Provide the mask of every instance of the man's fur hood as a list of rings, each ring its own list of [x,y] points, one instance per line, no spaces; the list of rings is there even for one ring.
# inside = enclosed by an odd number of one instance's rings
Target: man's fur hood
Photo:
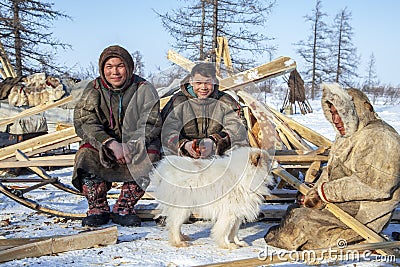
[[[375,112],[367,96],[357,89],[343,89],[339,84],[335,83],[330,84],[322,83],[322,89],[323,93],[321,103],[324,114],[327,120],[334,126],[334,125],[330,111],[329,103],[331,103],[337,110],[344,124],[345,130],[345,135],[342,137],[348,137],[354,134],[358,130],[370,123],[370,122],[379,118]],[[337,133],[340,134],[338,130],[334,127]]]

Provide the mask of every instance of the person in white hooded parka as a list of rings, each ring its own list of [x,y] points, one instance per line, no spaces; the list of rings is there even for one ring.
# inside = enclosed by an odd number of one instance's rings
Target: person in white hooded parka
[[[345,240],[349,244],[356,243],[364,239],[324,208],[324,203],[334,203],[346,212],[371,229],[379,233],[387,226],[400,199],[400,136],[393,128],[378,117],[366,95],[357,89],[343,89],[337,84],[323,84],[322,106],[324,114],[328,121],[332,123],[337,133],[329,155],[328,162],[314,186],[304,197],[304,203],[301,207],[289,209],[279,226],[270,229],[264,238],[268,245],[291,250],[303,250],[334,247],[341,240]]]

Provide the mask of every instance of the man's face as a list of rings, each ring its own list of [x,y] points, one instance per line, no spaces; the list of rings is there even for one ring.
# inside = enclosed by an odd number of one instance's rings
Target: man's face
[[[127,78],[127,70],[125,65],[123,61],[118,57],[113,57],[108,59],[104,65],[104,69],[103,70],[105,78],[112,86],[114,88],[120,88],[125,82]]]
[[[196,73],[190,80],[190,84],[192,85],[194,93],[196,94],[198,98],[203,99],[204,99],[210,96],[213,91],[214,87],[214,82],[212,78],[210,77],[206,77]]]
[[[341,135],[345,135],[345,131],[344,124],[336,109],[333,105],[331,105],[330,110],[332,116],[332,120],[335,125],[335,126]]]

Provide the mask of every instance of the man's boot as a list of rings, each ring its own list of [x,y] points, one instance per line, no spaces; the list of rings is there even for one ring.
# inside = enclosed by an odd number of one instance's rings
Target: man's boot
[[[145,192],[136,182],[132,181],[133,182],[126,182],[123,184],[119,198],[116,203],[113,207],[111,215],[111,218],[113,222],[123,226],[141,226],[141,221],[139,217],[134,210],[134,206],[138,201],[144,194]]]
[[[82,193],[87,199],[89,208],[87,212],[87,217],[82,219],[82,226],[100,226],[108,223],[110,216],[110,209],[107,200],[107,196],[108,188],[105,182],[97,179],[96,180],[88,179],[82,179]]]

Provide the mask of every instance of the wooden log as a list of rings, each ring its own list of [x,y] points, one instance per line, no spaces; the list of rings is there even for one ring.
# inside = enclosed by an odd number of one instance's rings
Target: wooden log
[[[31,116],[39,113],[52,108],[65,104],[73,100],[72,95],[71,95],[54,102],[47,102],[44,104],[39,105],[25,110],[17,114],[17,115],[6,118],[1,119],[0,123],[0,127],[1,126],[7,125],[12,123],[17,119],[28,116]]]
[[[74,159],[56,159],[50,160],[32,160],[24,162],[16,161],[11,161],[13,162],[8,161],[2,162],[0,160],[0,169],[14,168],[18,168],[39,167],[65,167],[74,166]]]
[[[304,181],[308,183],[313,183],[316,179],[319,171],[321,167],[321,161],[318,160],[311,163],[310,168],[306,171],[306,175],[305,176]],[[326,160],[327,162],[327,159]]]
[[[45,179],[51,179],[52,177],[46,173],[46,172],[43,168],[39,167],[27,167],[31,170],[37,174],[41,177]],[[16,158],[21,161],[30,161],[28,157],[21,151],[17,149],[15,153],[16,154]]]
[[[73,128],[68,128],[64,130],[59,131],[43,135],[30,139],[24,141],[16,144],[1,148],[0,151],[0,160],[6,159],[14,156],[15,151],[18,149],[25,153],[26,152],[33,151],[36,149],[55,143],[70,139],[71,138],[76,137],[75,129]]]
[[[171,61],[186,70],[190,72],[191,70],[195,65],[195,63],[188,59],[182,56],[178,53],[172,50],[168,50],[167,55],[167,59]]]
[[[271,61],[256,67],[233,75],[220,81],[220,90],[232,90],[237,91],[241,89],[240,87],[244,85],[266,79],[269,79],[290,72],[296,68],[296,62],[289,57],[280,57]]]
[[[227,78],[219,80],[219,85],[221,91],[231,89],[236,91],[240,89],[239,87],[247,84],[253,82],[282,75],[291,71],[295,69],[297,65],[295,61],[289,57],[280,57],[271,61],[256,67],[233,75]],[[176,64],[189,71],[192,69],[195,63],[186,58],[171,50],[168,53],[167,58]]]
[[[12,66],[5,50],[2,43],[0,41],[0,61],[2,65],[3,69],[3,71],[6,77],[11,77],[15,78],[17,76],[13,67]]]
[[[277,118],[273,113],[268,110],[266,106],[261,103],[248,93],[243,91],[236,92],[241,99],[248,105],[251,110],[253,115],[256,117],[261,129],[266,130],[265,127],[269,128],[268,130],[268,135],[264,135],[264,138],[270,136],[276,136],[276,129],[272,126],[271,119],[275,123],[277,128],[281,130],[293,145],[295,148],[310,151],[313,149],[304,142],[303,143],[301,138],[295,133],[286,125]],[[264,143],[267,140],[263,139],[263,140]],[[273,131],[270,128],[274,128]],[[273,146],[276,147],[276,144]]]
[[[356,219],[345,212],[333,203],[327,203],[325,207],[328,210],[334,215],[341,221],[358,234],[362,237],[369,243],[382,242],[387,241],[381,236],[360,222]],[[281,167],[277,166],[272,172],[277,175],[283,179],[291,185],[297,189],[305,196],[310,189],[308,186],[301,182]],[[391,254],[384,251],[380,250],[376,251],[382,255],[386,255]]]
[[[38,257],[46,255],[51,255],[57,253],[75,250],[91,248],[100,245],[104,246],[107,245],[116,244],[118,235],[117,226],[107,228],[98,230],[94,230],[73,235],[60,237],[53,237],[48,239],[27,244],[15,247],[0,251],[0,262],[5,262],[17,259],[21,259],[31,257]]]
[[[52,150],[53,149],[57,149],[61,147],[64,147],[77,142],[81,141],[81,138],[75,135],[72,136],[64,140],[57,140],[54,142],[38,148],[36,148],[30,151],[27,151],[26,154],[27,156],[31,156],[35,155]]]
[[[332,141],[314,131],[307,127],[301,124],[286,116],[270,107],[268,107],[271,112],[272,112],[283,121],[289,125],[291,129],[295,130],[296,132],[306,140],[315,145],[325,147],[331,147],[332,143]]]

